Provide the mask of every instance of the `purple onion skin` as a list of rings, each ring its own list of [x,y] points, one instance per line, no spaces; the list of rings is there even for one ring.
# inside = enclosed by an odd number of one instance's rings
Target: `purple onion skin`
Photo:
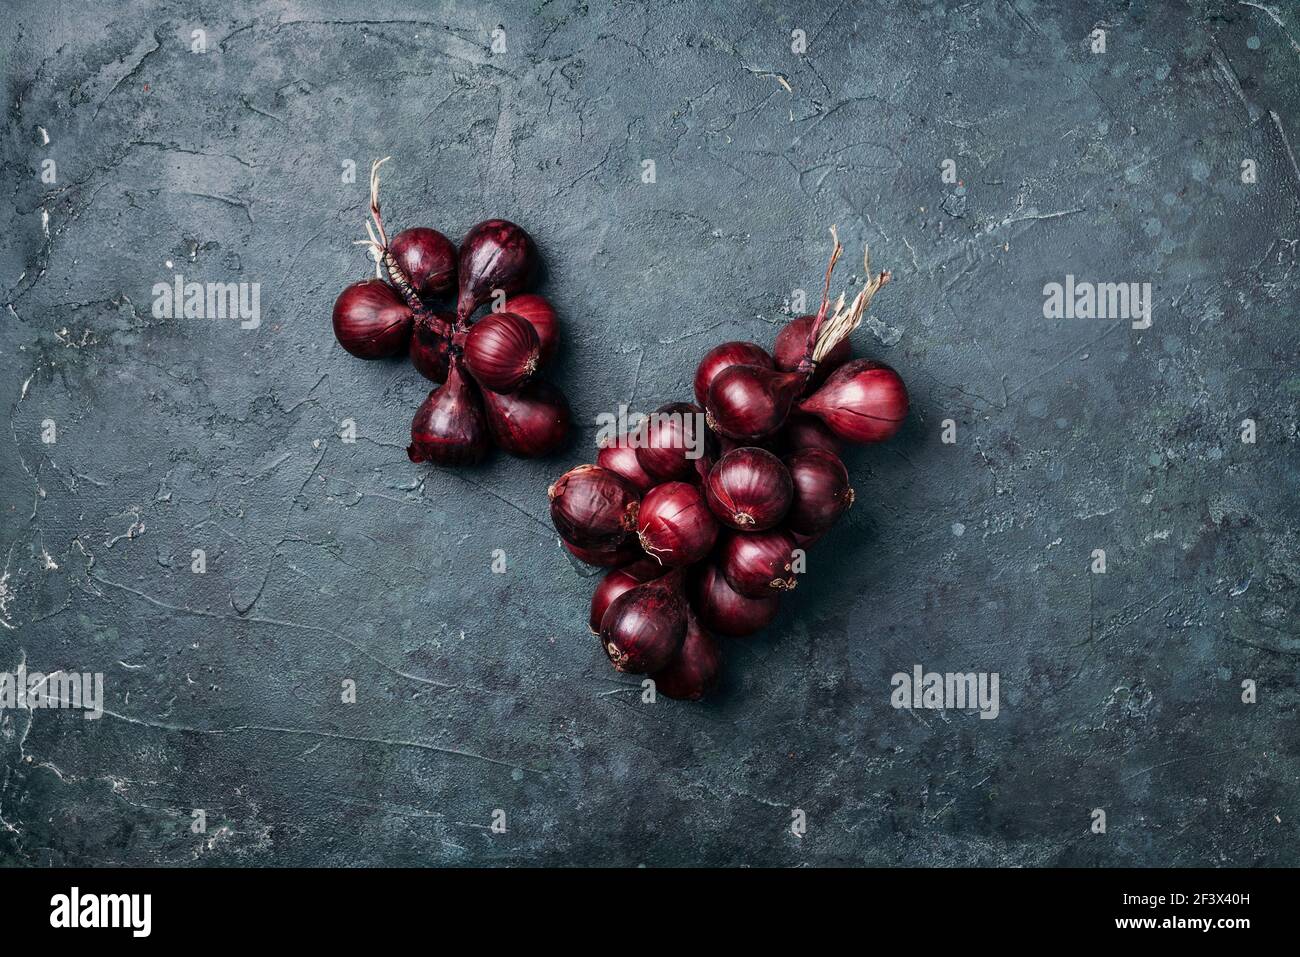
[[[719,564],[728,584],[738,593],[749,598],[761,598],[774,593],[792,590],[798,585],[793,569],[793,553],[797,546],[791,534],[778,528],[764,532],[744,533],[731,533],[722,543],[719,554]]]
[[[481,461],[489,450],[490,440],[482,401],[475,387],[461,373],[458,361],[450,364],[447,380],[431,393],[415,414],[411,430],[412,441],[406,452],[412,462],[430,462],[448,466],[471,464]]]
[[[792,413],[780,435],[779,447],[784,451],[791,452],[807,448],[819,448],[839,456],[843,445],[836,435],[819,418],[801,413]]]
[[[719,532],[718,524],[699,489],[686,482],[668,482],[657,486],[643,497],[638,515],[639,542],[644,551],[665,566],[679,567],[693,564],[702,559],[712,550]]]
[[[907,416],[909,405],[908,392],[899,374],[889,366],[871,360],[859,359],[850,361],[836,370],[819,389],[800,403],[800,410],[820,418],[836,436],[847,441],[869,443],[884,441],[898,432]]]
[[[558,321],[553,306],[543,297],[536,294],[525,294],[509,298],[505,303],[502,311],[521,316],[533,326],[540,343],[540,362],[543,366],[552,360],[558,348],[559,336]]]
[[[454,245],[446,236],[436,230],[423,227],[418,227],[400,231],[390,242],[389,250],[419,296],[423,298],[439,297],[449,293],[456,287],[456,273],[457,255]]]
[[[744,637],[755,633],[770,624],[780,610],[780,597],[774,590],[759,598],[751,598],[741,595],[732,588],[719,568],[711,562],[701,565],[693,583],[693,606],[703,625],[711,631],[729,637]]]
[[[446,379],[451,352],[450,345],[454,316],[450,313],[424,313],[416,318],[410,342],[410,355],[413,366],[426,378],[439,384]]]
[[[568,440],[571,415],[569,406],[563,393],[545,381],[534,379],[512,394],[498,394],[485,389],[482,393],[489,429],[497,445],[513,455],[525,458],[543,457],[552,454],[562,448]]]
[[[694,392],[697,402],[702,406],[706,405],[709,386],[720,372],[733,365],[746,364],[759,366],[770,369],[775,368],[773,357],[760,346],[755,343],[743,341],[731,341],[717,345],[707,352],[698,365],[693,384]]]
[[[365,359],[385,358],[399,354],[406,348],[411,335],[414,318],[412,311],[399,294],[379,278],[370,278],[349,285],[339,295],[333,308],[332,323],[336,337],[345,350],[357,357]]]
[[[806,378],[802,373],[785,373],[750,365],[736,365],[723,370],[710,385],[706,406],[711,427],[721,435],[735,440],[746,441],[761,440],[783,427],[793,405],[804,389]]]
[[[493,219],[478,224],[470,229],[461,243],[458,268],[459,272],[458,319],[464,322],[499,289],[508,296],[521,291],[535,272],[537,261],[536,247],[528,233],[516,224],[501,219]]]
[[[629,481],[642,493],[647,492],[657,484],[655,480],[645,473],[638,462],[635,449],[628,445],[626,437],[621,437],[616,444],[602,447],[598,452],[596,464],[619,474]]]
[[[643,470],[656,481],[663,482],[686,479],[695,472],[695,460],[688,457],[690,450],[704,442],[707,429],[695,427],[702,409],[691,403],[671,403],[660,407],[642,423],[638,433],[637,459]],[[657,415],[677,417],[655,421]]]
[[[699,623],[694,616],[688,616],[687,632],[681,646],[667,667],[651,675],[657,692],[675,700],[698,701],[704,698],[716,687],[721,672],[722,656],[718,643]]]
[[[600,635],[601,644],[616,669],[625,673],[646,674],[662,670],[670,663],[685,639],[688,621],[688,606],[682,591],[682,569],[675,569],[664,577],[641,584],[621,594],[610,604],[603,617]]]
[[[776,369],[787,372],[794,372],[807,353],[809,333],[815,321],[815,316],[805,315],[791,321],[780,330],[774,344],[773,355]],[[851,358],[852,350],[847,337],[840,340],[827,356],[817,364],[804,392],[810,392],[826,380],[833,371]]]
[[[567,552],[585,564],[598,567],[614,568],[625,567],[646,557],[635,540],[630,539],[613,549],[586,549],[572,544],[562,538],[561,542]]]
[[[540,363],[540,344],[535,329],[527,320],[510,313],[502,312],[488,315],[470,327],[464,339],[464,356],[466,369],[484,389],[500,393],[514,392],[530,380]]]
[[[731,528],[742,531],[763,531],[778,524],[790,506],[793,488],[788,470],[778,457],[762,448],[742,447],[727,453],[714,465],[705,483],[706,496],[710,508],[720,521]]]
[[[589,618],[589,629],[594,634],[599,634],[605,612],[614,599],[637,585],[655,579],[666,571],[651,559],[643,559],[609,571],[597,586],[592,596]]]
[[[579,548],[599,552],[614,552],[626,544],[635,531],[640,498],[639,493],[628,481],[618,474],[594,465],[582,465],[568,471],[548,488],[553,524],[566,542]]]
[[[784,523],[790,530],[804,536],[817,536],[828,530],[853,503],[854,495],[847,470],[841,460],[835,455],[822,449],[804,449],[787,456],[785,460],[793,485],[793,501]]]

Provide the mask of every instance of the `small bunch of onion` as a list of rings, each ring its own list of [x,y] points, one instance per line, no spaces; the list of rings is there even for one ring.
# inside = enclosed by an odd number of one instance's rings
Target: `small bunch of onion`
[[[376,276],[348,285],[335,302],[332,327],[339,342],[349,353],[366,359],[393,357],[408,351],[413,366],[426,378],[438,384],[414,415],[408,452],[411,461],[455,465],[480,462],[493,444],[523,458],[547,455],[559,449],[567,439],[571,412],[563,393],[534,375],[554,354],[559,340],[555,312],[544,297],[524,292],[536,271],[537,253],[533,239],[520,226],[495,218],[470,228],[458,250],[444,234],[429,228],[406,229],[388,238],[378,201],[379,171],[386,158],[371,165],[369,218],[365,241],[375,261]],[[494,309],[476,321],[475,313],[491,300]],[[439,308],[440,301],[455,296],[454,309]]]
[[[600,448],[595,464],[578,466],[549,487],[552,520],[567,550],[585,563],[611,567],[592,595],[589,625],[617,670],[651,676],[658,691],[670,697],[697,700],[714,688],[722,669],[719,635],[734,638],[756,634],[777,616],[783,594],[795,588],[805,567],[806,553],[854,503],[854,492],[840,454],[842,441],[878,442],[899,431],[909,404],[901,378],[886,365],[852,357],[848,337],[890,274],[872,275],[866,258],[867,282],[848,305],[841,295],[832,310],[829,295],[831,276],[842,249],[836,236],[818,314],[796,318],[781,329],[771,352],[752,342],[726,342],[707,352],[693,377],[696,403],[672,403],[657,410],[641,428]],[[690,425],[702,418],[708,424],[704,436],[693,435]]]

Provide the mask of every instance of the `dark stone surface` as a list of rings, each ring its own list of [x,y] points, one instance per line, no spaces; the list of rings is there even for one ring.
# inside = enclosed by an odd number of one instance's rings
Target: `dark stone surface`
[[[59,710],[0,712],[0,860],[13,863],[394,864],[1297,864],[1298,791],[1297,242],[1300,238],[1300,16],[1267,3],[678,4],[470,4],[140,3],[18,3],[4,32],[2,389],[11,433],[3,438],[0,667],[104,672],[107,714],[96,723]],[[794,288],[816,289],[834,222],[846,242],[845,284],[864,242],[895,275],[854,346],[899,368],[911,386],[915,411],[899,439],[849,456],[860,499],[767,634],[730,645],[726,691],[710,705],[642,704],[634,680],[614,674],[584,627],[590,582],[560,552],[546,515],[545,485],[566,466],[590,459],[595,416],[626,400],[641,410],[688,395],[695,360],[728,337],[770,341]],[[341,352],[327,322],[337,290],[368,272],[361,249],[365,168],[391,153],[383,195],[391,225],[435,225],[454,237],[488,215],[517,219],[538,238],[566,337],[552,376],[570,395],[580,430],[568,455],[453,472],[410,465],[403,451],[409,418],[427,390],[404,362],[360,362]],[[913,667],[1000,673],[1000,717],[891,709],[890,675]],[[196,281],[261,282],[262,325],[153,318],[151,286],[178,273]],[[1065,278],[1154,284],[1153,323],[1044,319],[1042,286]],[[1107,834],[1088,833],[1092,809],[1106,809]],[[1242,680],[1257,681],[1259,703],[1242,704]],[[1240,441],[1242,419],[1258,421],[1258,442]],[[207,574],[190,572],[194,548],[207,550]],[[1094,55],[1086,38],[1104,28],[1108,51]],[[207,834],[190,832],[194,808],[206,809]],[[1088,572],[1096,548],[1107,552],[1107,574]],[[792,809],[806,811],[807,834],[791,833]],[[360,430],[355,445],[337,437],[345,418]],[[962,185],[940,179],[950,157]],[[339,701],[350,677],[360,702]],[[508,49],[489,51],[499,23]]]

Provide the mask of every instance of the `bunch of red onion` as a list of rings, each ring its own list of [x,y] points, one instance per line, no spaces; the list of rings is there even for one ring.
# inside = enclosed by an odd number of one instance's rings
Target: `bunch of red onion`
[[[717,635],[738,639],[755,633],[774,620],[784,594],[795,588],[806,566],[806,551],[826,533],[855,501],[847,470],[839,456],[842,442],[880,442],[897,433],[908,411],[908,391],[894,369],[868,359],[852,359],[848,338],[889,273],[872,276],[866,259],[866,283],[847,305],[842,295],[832,308],[829,298],[831,276],[842,249],[836,238],[817,315],[796,318],[781,329],[770,352],[750,342],[726,342],[710,350],[699,363],[694,382],[696,403],[675,403],[661,408],[634,431],[600,448],[595,464],[576,466],[549,487],[552,520],[566,548],[584,563],[611,567],[593,594],[588,625],[618,671],[652,676],[657,690],[673,698],[697,700],[708,694],[719,678],[722,656]],[[690,431],[702,419],[703,435]]]
[[[372,165],[366,245],[375,259],[376,277],[353,283],[341,292],[333,308],[333,328],[339,343],[350,353],[366,360],[408,354],[419,373],[438,385],[418,409],[411,425],[410,460],[450,466],[481,461],[494,444],[521,458],[543,456],[558,450],[567,439],[571,412],[563,394],[535,374],[555,353],[559,335],[554,311],[545,298],[525,292],[536,271],[538,257],[534,241],[522,227],[494,218],[471,228],[457,249],[443,233],[424,227],[406,229],[388,238],[378,200],[379,168],[388,158]],[[491,302],[491,311],[476,319],[476,311]],[[455,295],[454,309],[447,301]]]

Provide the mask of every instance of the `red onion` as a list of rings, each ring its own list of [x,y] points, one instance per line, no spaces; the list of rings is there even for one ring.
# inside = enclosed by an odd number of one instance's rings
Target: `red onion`
[[[526,294],[507,299],[502,311],[521,316],[533,326],[540,342],[540,361],[543,365],[551,361],[557,351],[559,331],[555,311],[548,301],[540,295]]]
[[[790,507],[792,492],[791,477],[785,465],[772,453],[759,448],[737,448],[723,456],[713,467],[705,484],[709,507],[722,522],[732,528],[744,531],[761,531],[775,526]]]
[[[723,436],[742,441],[758,440],[770,435],[783,425],[793,404],[803,392],[808,379],[807,372],[781,372],[755,365],[733,365],[721,371],[711,383],[706,402],[710,426]]]
[[[451,241],[443,234],[430,228],[417,227],[404,230],[393,237],[388,249],[409,283],[418,295],[424,297],[438,296],[450,292],[456,285],[456,251]]]
[[[561,542],[566,550],[577,559],[585,564],[601,567],[615,568],[627,565],[645,557],[635,539],[629,538],[614,549],[588,549],[573,545],[561,538]]]
[[[769,625],[780,609],[780,596],[771,590],[761,597],[755,598],[744,597],[732,588],[719,568],[711,562],[703,565],[693,583],[694,608],[704,626],[717,633],[731,637],[743,637],[754,633]]]
[[[416,316],[410,344],[410,357],[415,368],[425,377],[435,382],[445,381],[451,351],[450,346],[454,316],[448,312],[442,314],[422,312]]]
[[[682,590],[683,569],[675,569],[665,576],[636,586],[615,598],[604,613],[600,633],[601,644],[617,670],[630,673],[649,673],[659,671],[668,665],[681,646],[687,631],[688,606]]]
[[[797,547],[806,551],[810,549],[825,536],[826,532],[822,532],[812,535],[805,535],[790,529],[790,534],[796,543]]]
[[[633,587],[656,578],[663,573],[664,569],[651,559],[643,559],[620,568],[616,568],[605,575],[594,591],[591,600],[589,619],[589,628],[593,634],[599,634],[605,611],[617,597]]]
[[[416,412],[411,429],[411,444],[407,450],[411,462],[428,461],[443,465],[457,465],[479,462],[489,449],[489,436],[481,399],[474,385],[464,378],[458,360],[452,360],[446,381],[432,392]]]
[[[676,700],[699,701],[716,686],[721,670],[721,651],[716,640],[703,629],[693,615],[688,615],[687,631],[681,646],[668,666],[652,675],[656,691]]]
[[[770,369],[774,368],[773,359],[762,347],[752,342],[732,341],[721,344],[708,351],[698,365],[694,380],[694,395],[701,406],[706,404],[710,384],[719,373],[730,366],[742,364],[754,365]]]
[[[509,295],[521,290],[535,269],[537,254],[533,241],[526,231],[511,222],[495,219],[476,224],[462,240],[459,257],[459,292],[457,308],[458,321],[464,322],[498,290]]]
[[[809,415],[792,413],[782,433],[782,449],[792,451],[807,448],[821,448],[838,456],[842,444],[835,435],[821,420]]]
[[[478,384],[489,390],[501,393],[513,392],[530,379],[539,365],[540,345],[537,335],[530,323],[518,316],[505,312],[489,314],[469,328],[464,344],[465,366]]]
[[[640,493],[645,493],[656,485],[656,481],[642,469],[637,458],[636,449],[630,446],[628,437],[622,435],[614,444],[602,446],[598,452],[596,464],[617,473],[632,483]]]
[[[533,380],[512,394],[500,394],[487,390],[482,393],[489,428],[497,445],[514,455],[527,458],[546,456],[556,451],[564,445],[568,437],[570,422],[570,410],[565,396],[556,388],[543,380]]]
[[[785,524],[792,531],[807,536],[819,535],[829,529],[854,502],[854,493],[846,468],[837,456],[822,449],[804,449],[787,456],[785,462],[793,482],[794,492],[793,499]]]
[[[413,324],[412,308],[387,284],[378,278],[369,278],[349,285],[339,295],[333,308],[332,321],[336,337],[345,350],[358,358],[371,359],[396,355],[406,348]]]
[[[818,417],[841,439],[858,442],[879,442],[892,437],[901,427],[909,409],[909,399],[905,385],[896,371],[884,364],[864,359],[849,362],[835,371],[823,386],[800,404],[800,409]]]
[[[639,499],[636,489],[625,479],[613,472],[593,465],[581,465],[565,473],[550,486],[548,493],[553,524],[566,541],[583,549],[610,552],[619,548],[636,528]]]
[[[686,482],[668,482],[656,487],[643,497],[638,514],[638,539],[644,551],[663,565],[675,567],[689,565],[705,557],[713,547],[718,534],[718,526],[700,491]]]
[[[773,354],[776,369],[788,372],[796,371],[806,352],[809,338],[816,316],[806,315],[790,321],[780,329],[775,340]],[[850,342],[844,337],[816,365],[809,384],[812,389],[826,380],[831,372],[850,359],[852,351]]]
[[[746,597],[759,598],[781,591],[792,590],[798,585],[792,569],[795,542],[788,532],[774,529],[768,531],[748,533],[730,533],[723,542],[720,553],[720,566],[727,581],[735,591]]]
[[[659,482],[688,478],[695,470],[693,454],[702,450],[706,430],[699,424],[700,408],[690,403],[672,403],[661,407],[645,419],[637,433],[637,459],[644,471]]]

